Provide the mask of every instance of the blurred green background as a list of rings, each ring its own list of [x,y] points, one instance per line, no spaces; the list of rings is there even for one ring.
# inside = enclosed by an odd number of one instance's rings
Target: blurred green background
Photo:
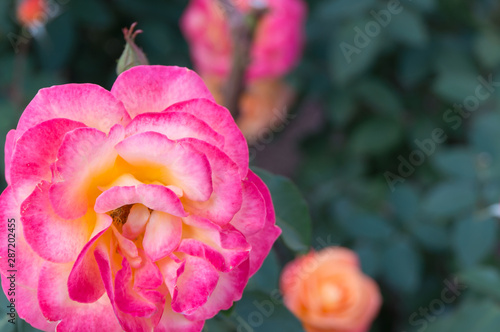
[[[380,24],[381,11],[388,12],[390,0],[308,0],[307,45],[301,63],[286,79],[297,91],[297,99],[291,110],[293,118],[283,131],[268,136],[251,149],[257,154],[254,165],[291,178],[306,198],[312,217],[312,231],[307,221],[307,207],[297,206],[294,215],[286,217],[287,201],[277,202],[277,209],[286,219],[284,235],[262,269],[251,282],[243,299],[231,310],[206,323],[206,331],[246,331],[238,317],[246,317],[257,310],[254,301],[265,301],[276,288],[281,266],[297,252],[332,245],[347,246],[359,253],[364,271],[378,281],[385,301],[371,331],[454,331],[497,331],[500,324],[500,251],[498,219],[494,207],[500,200],[500,90],[500,34],[500,2],[492,0],[402,0],[396,12]],[[8,130],[14,128],[23,109],[41,87],[70,82],[91,82],[110,88],[116,76],[115,65],[124,45],[121,29],[136,21],[144,32],[137,40],[153,64],[172,65],[192,67],[186,43],[177,24],[187,2],[178,0],[54,0],[57,11],[46,27],[46,34],[35,38],[16,23],[14,0],[1,0],[0,5],[0,133],[1,146]],[[273,313],[252,329],[256,331],[302,331],[300,325],[280,304]],[[272,191],[299,195],[285,179],[264,174]],[[0,320],[0,331],[28,331],[31,327],[20,322],[15,326],[7,324],[5,314]]]

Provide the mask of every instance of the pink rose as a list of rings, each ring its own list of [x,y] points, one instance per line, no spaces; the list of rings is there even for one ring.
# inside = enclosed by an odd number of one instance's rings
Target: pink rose
[[[301,55],[304,38],[303,33],[306,8],[303,0],[266,0],[269,11],[261,20],[255,34],[254,42],[251,52],[251,62],[247,72],[247,79],[252,80],[263,78],[272,78],[279,77],[287,73],[298,61]],[[192,58],[197,69],[202,76],[209,76],[213,75],[223,78],[227,78],[231,69],[232,55],[232,43],[227,20],[223,11],[220,7],[217,0],[191,0],[181,20],[181,27],[191,48]],[[233,0],[237,9],[248,13],[250,0]]]
[[[201,331],[205,321],[238,301],[249,278],[258,270],[279,234],[269,191],[261,180],[248,169],[248,149],[245,141],[227,109],[217,105],[201,80],[194,72],[184,68],[156,66],[139,66],[126,71],[118,77],[110,92],[93,84],[71,84],[42,89],[24,111],[16,130],[12,130],[7,137],[5,158],[8,187],[0,197],[0,269],[3,289],[7,296],[12,285],[11,270],[15,270],[15,306],[20,317],[38,329],[64,331]],[[15,232],[15,249],[7,244]]]

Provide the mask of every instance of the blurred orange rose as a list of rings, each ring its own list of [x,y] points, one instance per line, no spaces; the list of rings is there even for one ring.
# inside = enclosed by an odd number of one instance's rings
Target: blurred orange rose
[[[46,14],[47,4],[46,0],[22,0],[19,4],[16,12],[19,23],[24,26],[29,27],[42,24],[46,19]]]
[[[370,278],[362,273],[357,255],[349,249],[338,247],[331,247],[318,252],[312,252],[291,262],[285,268],[280,280],[285,306],[301,320],[307,332],[364,332],[368,331],[374,318],[378,313],[381,303],[381,296],[377,284]]]

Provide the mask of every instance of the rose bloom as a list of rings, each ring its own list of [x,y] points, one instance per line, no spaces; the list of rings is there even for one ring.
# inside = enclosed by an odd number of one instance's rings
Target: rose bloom
[[[40,24],[46,19],[46,15],[47,5],[46,0],[22,0],[19,4],[16,11],[17,19],[21,25],[28,27]]]
[[[69,84],[40,90],[22,114],[16,130],[9,131],[6,142],[5,156],[7,188],[0,197],[0,268],[4,293],[14,300],[19,316],[38,329],[49,331],[201,331],[205,321],[239,300],[250,276],[258,270],[279,234],[269,191],[261,180],[248,169],[248,150],[244,138],[226,109],[216,104],[200,78],[193,72],[185,68],[156,66],[138,66],[120,74],[110,92],[93,84]],[[9,270],[16,270],[14,278]]]
[[[288,264],[282,273],[280,284],[286,307],[302,321],[304,327],[307,332],[364,332],[368,331],[373,320],[378,313],[381,303],[381,296],[377,284],[370,278],[361,272],[357,255],[349,249],[338,247],[331,247],[318,252],[312,252]]]
[[[280,77],[289,71],[298,61],[301,55],[304,40],[303,29],[306,12],[306,8],[303,0],[265,0],[269,11],[261,19],[256,29],[250,56],[250,63],[246,75],[249,81],[262,78]],[[181,28],[191,48],[191,54],[196,68],[203,77],[214,76],[221,78],[228,78],[232,63],[232,42],[228,22],[222,9],[217,0],[191,0],[181,20]],[[232,0],[236,8],[244,13],[249,11],[252,0]]]

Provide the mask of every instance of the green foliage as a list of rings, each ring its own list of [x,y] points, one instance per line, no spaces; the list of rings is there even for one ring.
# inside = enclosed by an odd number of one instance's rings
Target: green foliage
[[[265,182],[269,189],[272,197],[276,215],[276,222],[283,232],[282,237],[285,243],[291,250],[304,253],[308,251],[311,244],[311,221],[308,207],[300,192],[292,182],[284,177],[274,175],[261,169],[254,169],[255,173]]]

